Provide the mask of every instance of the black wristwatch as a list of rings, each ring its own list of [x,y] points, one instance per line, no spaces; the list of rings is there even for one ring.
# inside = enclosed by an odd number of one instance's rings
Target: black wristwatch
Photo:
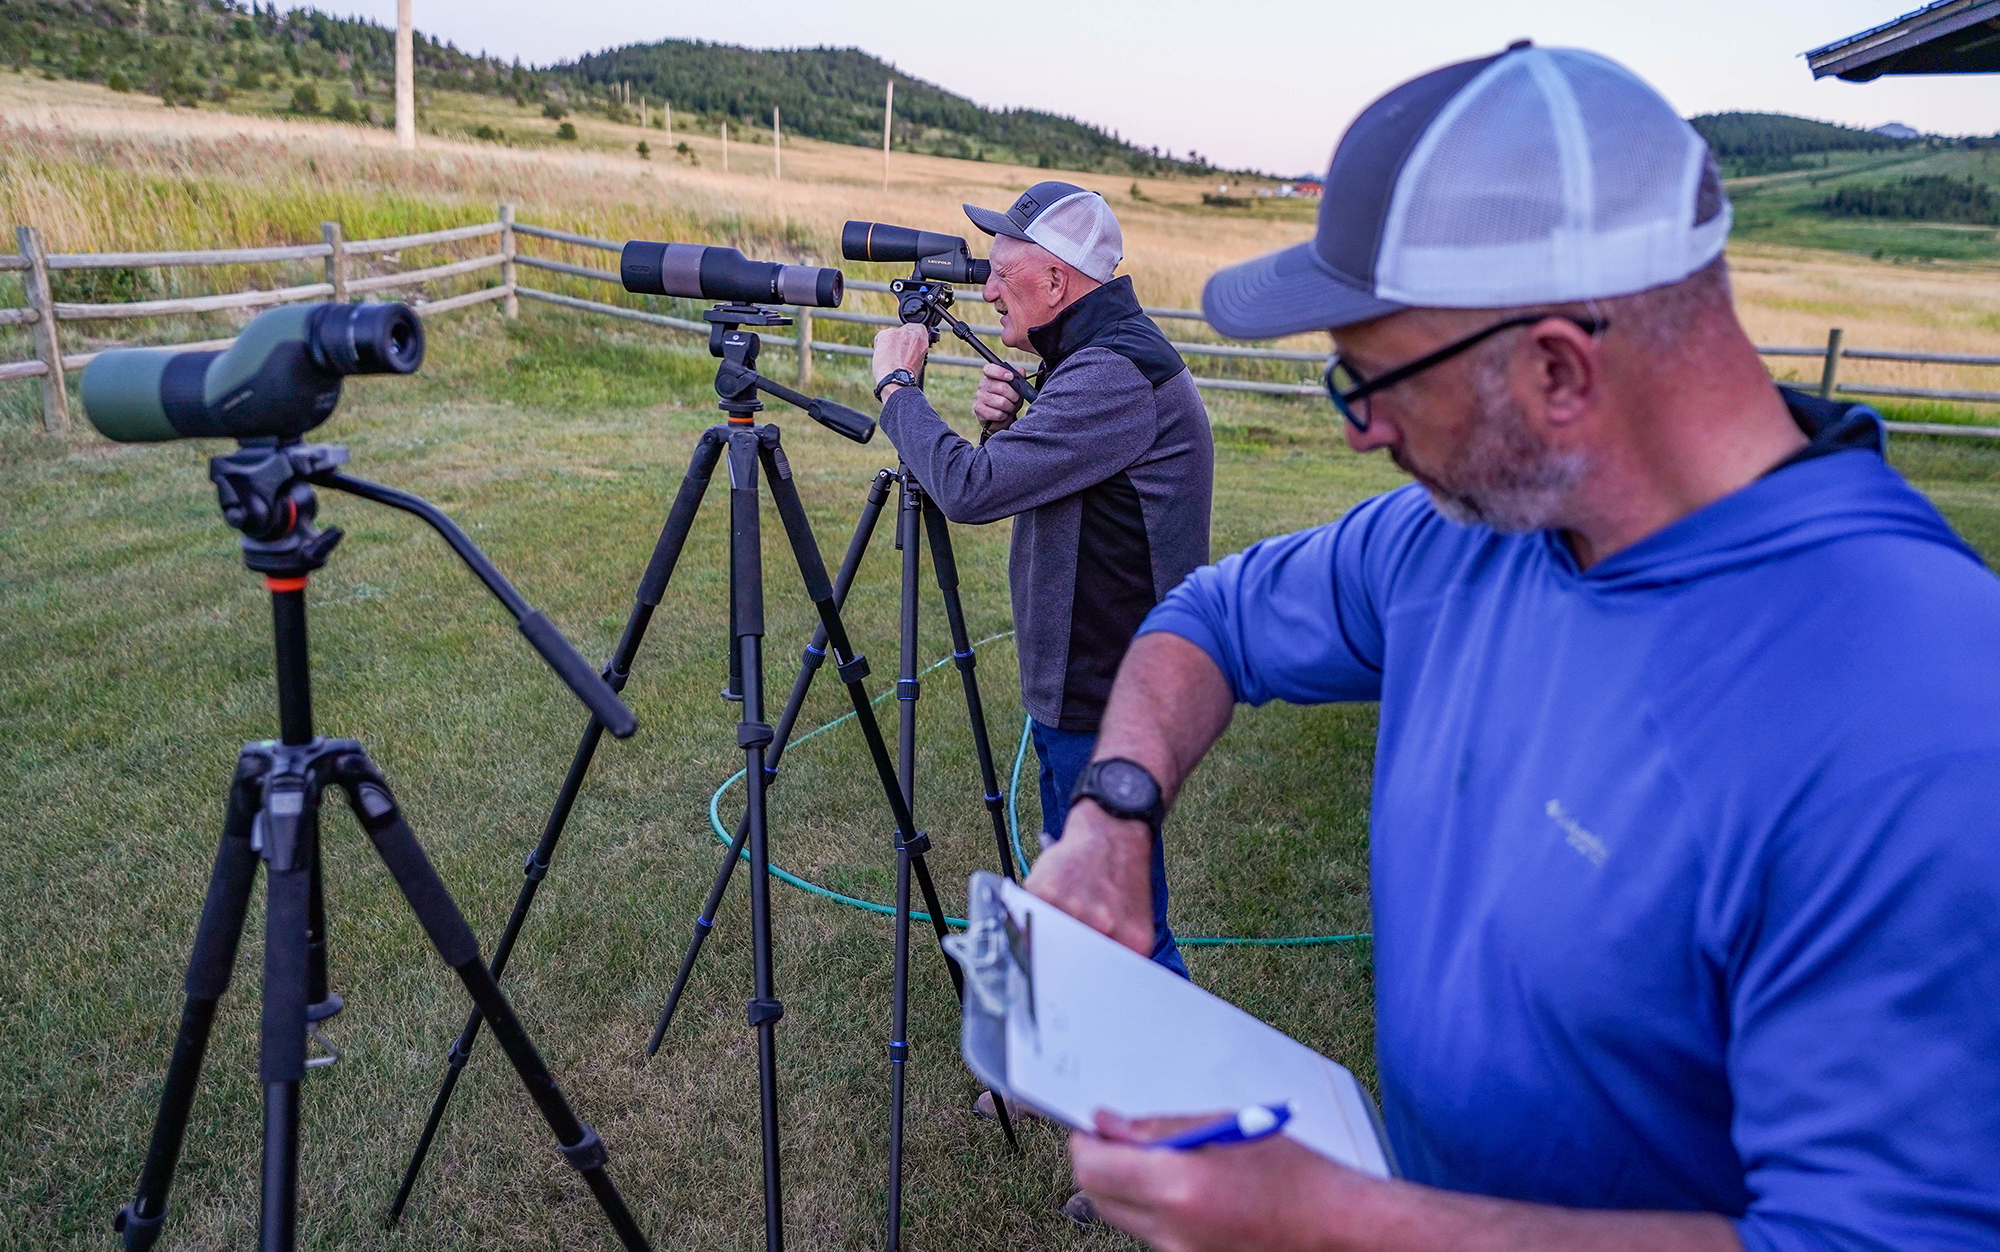
[[[891,384],[922,389],[919,381],[911,371],[905,368],[897,368],[879,380],[874,389],[875,397],[880,403],[883,389]]]
[[[1156,835],[1160,832],[1166,808],[1160,786],[1150,772],[1141,764],[1125,758],[1107,758],[1091,762],[1079,776],[1071,795],[1071,802],[1085,798],[1093,800],[1114,817],[1144,821]]]

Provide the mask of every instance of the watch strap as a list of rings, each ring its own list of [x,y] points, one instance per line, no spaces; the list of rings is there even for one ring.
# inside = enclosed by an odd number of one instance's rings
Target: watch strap
[[[1144,821],[1156,835],[1161,831],[1165,812],[1164,792],[1150,770],[1130,758],[1114,757],[1091,761],[1079,775],[1071,796],[1072,804],[1078,799],[1089,798],[1115,817]],[[1154,794],[1152,805],[1142,811],[1113,803],[1102,792],[1097,781],[1104,767],[1118,765],[1138,770],[1151,782]]]
[[[875,398],[881,402],[883,389],[892,384],[921,389],[920,384],[914,374],[906,368],[898,368],[883,377],[874,387]]]

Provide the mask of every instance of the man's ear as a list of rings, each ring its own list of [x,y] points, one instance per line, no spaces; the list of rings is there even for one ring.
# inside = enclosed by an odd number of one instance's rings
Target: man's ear
[[[1539,413],[1552,432],[1575,427],[1590,412],[1603,381],[1600,345],[1594,334],[1565,319],[1550,317],[1529,328],[1526,388],[1531,398],[1532,411]]]
[[[1067,273],[1061,265],[1052,264],[1047,267],[1046,283],[1051,305],[1060,306],[1065,303],[1068,295],[1069,278]]]

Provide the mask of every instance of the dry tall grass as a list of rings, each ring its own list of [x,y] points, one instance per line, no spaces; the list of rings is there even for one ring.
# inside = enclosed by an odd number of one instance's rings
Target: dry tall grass
[[[689,167],[666,150],[659,132],[584,120],[581,146],[520,148],[426,137],[416,154],[398,153],[388,132],[362,127],[179,110],[93,86],[0,73],[0,217],[42,227],[52,248],[66,250],[241,245],[316,240],[320,221],[337,217],[352,237],[420,230],[485,218],[499,200],[518,203],[522,217],[606,237],[699,238],[800,262],[836,263],[840,223],[859,216],[966,235],[961,202],[1001,204],[1049,172],[1025,167],[896,153],[889,190],[881,189],[879,152],[797,138],[786,140],[785,181],[770,178],[770,147],[733,142],[730,173],[722,173],[718,139],[678,131],[702,163]],[[1734,253],[1740,312],[1759,343],[1817,344],[1838,324],[1851,347],[1992,354],[2000,351],[2000,287],[1990,264],[1907,265],[1808,250],[1745,246]],[[1305,214],[1205,211],[1198,199],[1205,186],[1185,180],[1137,179],[1143,201],[1132,198],[1129,177],[1063,174],[1110,197],[1125,230],[1128,272],[1146,303],[1192,307],[1207,276],[1220,266],[1306,238],[1313,228]],[[1842,377],[1893,385],[2000,391],[2000,378],[1985,369],[1849,362]],[[1780,376],[1817,376],[1816,362],[1775,359]],[[629,146],[642,136],[656,142],[657,160],[640,160]],[[1175,335],[1201,336],[1193,323],[1174,323]]]

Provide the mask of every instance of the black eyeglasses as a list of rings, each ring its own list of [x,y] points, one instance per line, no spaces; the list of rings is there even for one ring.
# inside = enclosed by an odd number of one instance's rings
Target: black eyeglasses
[[[1431,368],[1503,331],[1536,323],[1553,316],[1569,321],[1594,337],[1608,329],[1609,321],[1549,313],[1528,315],[1508,319],[1483,329],[1372,379],[1366,378],[1337,353],[1330,358],[1323,374],[1322,382],[1334,406],[1356,431],[1366,433],[1370,424],[1366,405],[1355,408],[1355,402]]]

